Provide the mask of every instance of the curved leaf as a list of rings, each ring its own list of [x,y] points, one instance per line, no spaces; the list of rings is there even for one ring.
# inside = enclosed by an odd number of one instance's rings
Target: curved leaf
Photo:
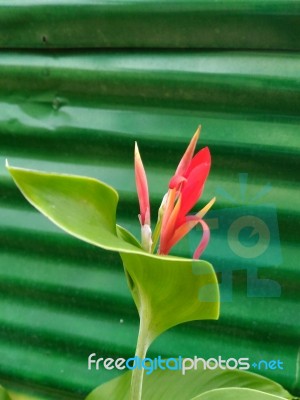
[[[43,214],[55,224],[70,234],[80,239],[92,244],[110,250],[119,251],[144,252],[138,246],[134,245],[130,234],[123,228],[119,228],[120,238],[117,234],[116,223],[116,209],[118,201],[118,194],[114,189],[104,183],[92,178],[71,175],[48,173],[37,171],[11,167],[7,165],[9,171],[18,187],[28,201]]]
[[[219,314],[219,292],[216,276],[211,265],[205,261],[193,260],[168,256],[158,256],[145,252],[134,237],[122,227],[116,225],[116,210],[118,199],[118,194],[113,188],[97,180],[90,178],[70,175],[58,174],[8,167],[10,173],[21,191],[28,201],[55,224],[73,236],[97,246],[110,250],[118,251],[121,255],[131,291],[140,314],[146,316],[143,321],[148,337],[147,346],[162,332],[177,324],[191,320],[204,319],[217,319]]]
[[[248,399],[248,397],[239,397],[239,393],[252,395],[256,392],[257,398],[249,397],[250,400],[294,399],[282,386],[271,380],[253,373],[237,370],[204,370],[199,368],[196,370],[191,370],[182,375],[181,371],[161,370],[156,370],[149,375],[145,374],[143,388],[143,400],[186,400],[227,399]],[[131,376],[131,371],[130,371],[102,385],[97,388],[87,396],[86,400],[129,400],[129,392]],[[264,397],[259,397],[261,393],[268,394]],[[218,396],[219,397],[204,397],[207,396]],[[247,389],[247,393],[242,391]]]
[[[206,392],[190,400],[230,400],[234,399],[245,400],[282,400],[286,398],[275,395],[256,390],[244,388],[227,388],[223,389],[217,389]]]
[[[201,260],[195,260],[181,259],[173,257],[158,257],[156,256],[148,257],[141,254],[135,254],[121,253],[122,260],[129,277],[132,294],[139,311],[143,310],[143,315],[145,327],[148,337],[149,344],[161,333],[174,326],[181,323],[194,320],[213,319],[217,319],[219,315],[219,292],[216,277],[212,266],[208,262]]]

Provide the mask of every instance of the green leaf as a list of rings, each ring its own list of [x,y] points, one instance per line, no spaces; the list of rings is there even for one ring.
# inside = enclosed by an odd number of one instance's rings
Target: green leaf
[[[18,168],[14,168],[7,165],[9,171],[20,190],[28,201],[43,214],[55,224],[70,234],[82,240],[109,250],[119,251],[144,252],[133,241],[132,235],[123,228],[116,228],[116,209],[118,201],[118,194],[113,188],[97,180],[91,178],[69,175],[49,173]],[[116,234],[119,233],[120,237]]]
[[[144,328],[147,333],[149,344],[161,333],[174,326],[181,323],[194,320],[213,319],[217,319],[219,315],[219,294],[217,281],[213,268],[208,262],[200,260],[193,260],[161,256],[145,256],[141,254],[135,254],[121,253],[121,257],[126,271],[128,275],[129,282],[133,297],[140,313],[140,317],[144,319]]]
[[[12,396],[7,399],[10,400],[43,400],[39,397],[37,397],[17,392],[11,392],[10,390],[10,396]],[[43,399],[44,400],[44,396]],[[1,400],[1,397],[0,399]]]
[[[244,388],[226,388],[224,389],[217,389],[206,392],[198,396],[193,398],[192,400],[230,400],[234,399],[245,400],[281,400],[286,398],[279,396],[275,395],[256,390]]]
[[[8,394],[6,390],[1,386],[0,387],[0,400],[12,400],[10,396]]]
[[[97,246],[110,250],[118,251],[122,258],[128,283],[139,312],[143,317],[143,325],[147,332],[146,349],[159,334],[173,326],[183,322],[201,319],[217,319],[219,314],[219,293],[217,280],[212,266],[205,261],[166,256],[159,256],[147,253],[142,249],[136,239],[122,227],[116,225],[116,210],[118,199],[118,194],[113,188],[97,180],[85,177],[51,173],[8,167],[10,173],[21,191],[28,201],[55,224],[73,236]]]
[[[1,385],[0,388],[0,400],[39,400],[37,399],[39,398],[30,396],[17,392],[11,392],[10,390],[9,394]]]
[[[186,400],[227,399],[263,400],[282,399],[294,399],[282,386],[271,380],[256,374],[239,370],[204,370],[199,366],[197,370],[188,370],[184,376],[180,371],[161,370],[159,369],[149,375],[145,374],[143,388],[143,400]],[[129,400],[129,392],[131,376],[131,370],[124,374],[102,385],[97,388],[87,396],[86,400]],[[269,397],[259,397],[261,392],[268,393]],[[238,395],[247,393],[251,397],[243,397]],[[253,392],[256,392],[257,398],[252,397]],[[231,398],[229,394],[231,390]],[[245,389],[249,390],[242,392]]]

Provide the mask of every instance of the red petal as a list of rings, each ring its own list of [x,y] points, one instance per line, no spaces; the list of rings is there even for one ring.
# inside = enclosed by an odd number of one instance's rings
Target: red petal
[[[193,228],[194,228],[197,223],[201,224],[203,228],[203,234],[200,242],[194,253],[193,258],[199,258],[201,254],[205,249],[208,243],[210,237],[210,233],[209,228],[205,222],[201,218],[196,215],[194,216],[190,216],[186,217],[186,221],[175,231],[175,233],[169,243],[169,250],[180,240]]]
[[[211,163],[211,157],[210,152],[208,147],[204,147],[206,148],[201,149],[193,158],[186,172],[185,177],[188,177],[192,170],[198,166],[202,164],[208,164],[210,167]]]
[[[135,143],[135,173],[136,185],[138,196],[140,208],[140,219],[142,225],[146,224],[150,225],[150,210],[149,195],[148,188],[147,179],[145,171],[140,155],[138,148],[137,143]]]
[[[192,208],[196,203],[200,197],[203,191],[205,182],[209,173],[210,168],[210,164],[201,164],[190,172],[189,176],[187,180],[182,187],[182,203],[179,215],[178,213],[177,226],[182,224],[186,215]]]
[[[193,156],[197,142],[198,139],[200,134],[201,126],[199,126],[196,131],[189,144],[176,170],[175,174],[171,179],[169,183],[169,188],[172,189],[177,187],[178,181],[178,177],[182,177],[186,175],[186,172],[189,166]]]
[[[171,179],[169,183],[169,188],[174,189],[174,188],[178,189],[181,183],[186,181],[186,178],[180,175],[174,175]]]
[[[203,230],[203,234],[200,242],[194,253],[193,258],[195,259],[199,259],[201,254],[202,254],[205,249],[206,248],[210,238],[210,231],[208,225],[202,220],[199,221],[199,222],[202,226]]]
[[[188,233],[192,228],[196,226],[200,219],[202,219],[205,215],[210,209],[215,202],[216,198],[217,197],[213,197],[196,215],[186,216],[185,218],[185,222],[182,223],[176,230],[170,242],[171,246],[172,247]]]

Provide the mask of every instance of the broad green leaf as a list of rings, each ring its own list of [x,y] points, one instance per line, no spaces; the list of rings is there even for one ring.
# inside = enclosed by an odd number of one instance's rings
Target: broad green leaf
[[[243,388],[226,388],[224,389],[217,389],[206,392],[198,396],[193,398],[192,400],[230,400],[234,399],[245,400],[281,400],[285,398],[260,391],[251,389]]]
[[[113,188],[103,183],[92,178],[69,175],[48,173],[18,168],[7,167],[18,187],[28,201],[55,224],[70,234],[82,240],[109,250],[143,252],[137,245],[133,245],[133,240],[130,234],[126,232],[124,228],[118,229],[122,238],[118,238],[116,224],[116,209],[118,201],[118,194]],[[130,241],[125,241],[124,237]]]
[[[129,276],[129,285],[138,310],[143,310],[144,322],[150,344],[155,337],[170,328],[180,323],[194,320],[211,319],[217,319],[219,315],[219,295],[217,281],[212,266],[207,261],[182,259],[169,257],[145,256],[139,253],[135,254],[121,253],[121,257],[126,271]]]
[[[200,367],[196,370],[188,370],[184,376],[181,371],[157,370],[148,375],[144,375],[143,393],[142,400],[186,400],[227,399],[248,399],[248,397],[240,397],[238,392],[232,392],[230,398],[229,391],[236,390],[252,389],[247,392],[250,396],[255,392],[257,397],[249,397],[249,400],[293,399],[293,397],[281,386],[275,382],[259,375],[248,372],[237,370],[204,370]],[[98,387],[87,396],[86,400],[129,400],[129,394],[131,375],[131,370],[124,374]],[[259,397],[260,392],[267,393],[270,397]],[[207,396],[217,396],[218,392],[220,397],[204,397]],[[226,388],[228,391],[223,392]]]
[[[12,400],[10,396],[8,394],[6,390],[1,386],[0,387],[0,400]]]
[[[107,249],[117,251],[121,254],[129,286],[140,314],[143,315],[143,326],[147,333],[146,347],[148,347],[154,338],[174,325],[191,320],[219,318],[219,294],[216,276],[211,265],[205,261],[193,260],[175,257],[153,255],[145,252],[134,237],[122,227],[116,225],[116,210],[118,199],[118,194],[114,189],[103,183],[94,179],[83,177],[42,172],[8,167],[11,174],[20,190],[31,204],[58,226],[73,236],[97,246]]]

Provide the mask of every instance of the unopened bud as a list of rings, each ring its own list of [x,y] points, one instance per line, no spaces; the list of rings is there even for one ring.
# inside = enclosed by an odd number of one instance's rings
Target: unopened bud
[[[145,225],[141,226],[141,244],[144,250],[150,253],[151,253],[152,241],[152,232],[150,226],[147,224],[143,224]]]

